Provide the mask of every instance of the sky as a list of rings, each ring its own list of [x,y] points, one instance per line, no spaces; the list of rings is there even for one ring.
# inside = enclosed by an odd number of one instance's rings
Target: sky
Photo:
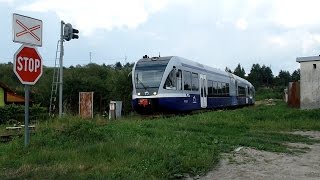
[[[316,56],[320,54],[320,14],[318,10],[320,6],[320,1],[316,0],[89,0],[0,0],[0,63],[12,62],[13,56],[22,44],[12,42],[12,15],[15,13],[43,20],[43,38],[42,47],[37,48],[46,66],[54,66],[57,42],[60,37],[60,22],[71,23],[73,27],[80,31],[79,38],[64,43],[64,66],[84,65],[90,63],[90,53],[92,63],[103,64],[113,64],[118,61],[122,63],[138,61],[143,55],[154,56],[179,56],[210,66],[223,70],[228,66],[232,71],[240,63],[248,74],[253,64],[257,63],[271,67],[274,75],[278,75],[280,70],[287,70],[291,73],[299,67],[295,57],[310,56]]]

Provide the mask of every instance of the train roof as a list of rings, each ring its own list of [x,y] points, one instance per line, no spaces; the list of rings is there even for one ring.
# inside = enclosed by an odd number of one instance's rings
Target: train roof
[[[216,74],[220,74],[225,76],[232,77],[237,80],[247,84],[251,84],[250,82],[240,77],[228,72],[226,72],[222,70],[212,67],[190,60],[181,57],[175,56],[170,56],[172,60],[175,59],[182,64],[187,64],[198,68],[203,69],[207,72],[212,72]]]
[[[145,57],[141,59],[137,62],[142,62],[161,61],[173,61],[175,62],[186,66],[195,67],[201,70],[204,70],[209,73],[220,74],[224,76],[231,77],[243,83],[250,84],[252,87],[252,84],[248,81],[240,77],[228,72],[212,67],[190,60],[178,56],[174,56],[156,57],[152,57],[150,58],[146,56],[143,56]]]

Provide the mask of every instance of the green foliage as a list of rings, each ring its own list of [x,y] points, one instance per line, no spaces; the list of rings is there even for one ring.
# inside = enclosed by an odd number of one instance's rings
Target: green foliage
[[[255,97],[256,101],[258,101],[268,99],[282,99],[283,94],[283,90],[285,89],[281,88],[261,88],[256,91],[256,95]]]
[[[279,74],[275,79],[276,82],[274,83],[278,86],[286,87],[291,80],[292,82],[292,79],[289,71],[280,70]]]
[[[296,81],[300,80],[300,69],[298,69],[296,70],[292,73],[291,79],[294,81]]]
[[[97,119],[90,121],[74,117],[67,117],[39,124],[35,135],[31,136],[31,145],[27,148],[23,148],[23,137],[6,144],[0,144],[0,178],[25,179],[144,179],[170,179],[183,178],[187,173],[192,176],[201,175],[210,170],[217,164],[222,152],[227,153],[240,146],[246,146],[261,150],[276,152],[294,153],[295,151],[285,145],[289,142],[319,143],[319,140],[310,139],[304,136],[290,134],[285,132],[297,130],[320,130],[320,120],[319,110],[310,110],[306,111],[290,109],[283,102],[273,106],[262,105],[227,111],[215,111],[191,115],[152,119],[146,118],[142,120],[138,117],[116,121],[104,121]]]
[[[102,66],[92,63],[82,67],[80,66],[75,67],[65,70],[65,89],[64,93],[65,98],[64,101],[67,106],[70,114],[71,113],[77,114],[79,103],[78,105],[79,97],[79,92],[94,91],[94,111],[97,113],[103,113],[103,111],[108,110],[108,105],[111,100],[116,100],[123,101],[123,108],[125,113],[131,112],[131,97],[132,87],[131,78],[127,76],[131,71],[132,65],[128,64],[123,67],[119,61],[115,66],[108,66],[102,65]]]
[[[242,78],[245,78],[245,74],[246,74],[244,69],[245,68],[241,67],[240,62],[237,67],[235,69],[233,73],[238,76]]]
[[[72,114],[77,114],[79,105],[78,103],[79,99],[79,92],[94,91],[94,109],[95,113],[102,113],[108,109],[110,100],[116,100],[123,101],[123,107],[124,113],[129,113],[131,110],[131,98],[132,86],[131,79],[128,75],[131,71],[133,64],[127,63],[123,66],[119,61],[114,65],[98,65],[93,63],[83,66],[78,65],[74,67],[64,68],[64,91],[63,102],[66,112]],[[50,103],[51,88],[53,75],[53,68],[49,67],[44,67],[42,76],[36,84],[32,87],[30,96],[33,101],[43,107],[49,107]],[[19,94],[23,94],[24,88],[18,80],[12,70],[12,63],[0,64],[0,81],[8,85],[13,90]]]
[[[273,83],[273,74],[271,68],[264,65],[262,65],[262,67],[258,64],[253,64],[253,65],[250,72],[248,76],[248,80],[254,85],[256,89],[259,89],[261,87],[271,87]]]
[[[227,67],[225,68],[225,72],[227,72],[232,73],[231,69]]]
[[[19,122],[23,124],[24,120],[25,110],[24,106],[16,105],[7,105],[3,107],[0,107],[0,124],[9,123],[11,122],[9,121]],[[47,117],[47,112],[46,108],[41,107],[38,105],[33,105],[35,106],[31,106],[29,110],[29,117],[30,121],[32,121],[45,120]]]

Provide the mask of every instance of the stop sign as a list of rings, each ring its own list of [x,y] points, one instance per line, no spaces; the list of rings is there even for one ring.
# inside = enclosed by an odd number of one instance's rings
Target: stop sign
[[[17,77],[18,77],[22,84],[33,85],[36,83],[41,76],[43,71],[42,63],[42,59],[40,55],[35,47],[28,46],[26,45],[22,45],[14,55],[14,57],[13,70]]]

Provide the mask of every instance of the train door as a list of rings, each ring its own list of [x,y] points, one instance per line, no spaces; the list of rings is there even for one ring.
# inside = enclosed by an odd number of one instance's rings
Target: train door
[[[200,96],[201,108],[206,108],[207,106],[207,82],[206,75],[204,75],[200,74]]]
[[[177,79],[177,90],[181,91],[182,89],[182,71],[179,69],[176,75]]]
[[[247,85],[245,89],[246,93],[246,104],[250,103],[248,102],[249,96],[249,89]]]

